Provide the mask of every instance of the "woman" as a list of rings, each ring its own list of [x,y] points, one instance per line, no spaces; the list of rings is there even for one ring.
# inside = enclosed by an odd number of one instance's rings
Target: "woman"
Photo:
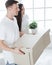
[[[19,4],[19,7],[20,11],[18,12],[18,16],[15,16],[17,20],[17,23],[19,27],[19,30],[22,34],[27,33],[28,33],[28,17],[29,16],[25,15],[25,10],[23,4]]]

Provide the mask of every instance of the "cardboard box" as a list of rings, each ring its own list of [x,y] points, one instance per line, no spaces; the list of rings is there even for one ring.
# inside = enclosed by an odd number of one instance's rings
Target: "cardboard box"
[[[15,63],[19,64],[20,65],[34,65],[40,56],[43,51],[47,46],[50,42],[50,38],[49,33],[50,30],[45,30],[41,32],[39,32],[35,35],[27,34],[25,34],[20,38],[16,41],[16,45],[15,46],[17,47],[21,45],[23,45],[25,47],[20,50],[22,50],[26,53],[23,55],[18,55],[20,54],[16,55],[18,54],[14,54]]]

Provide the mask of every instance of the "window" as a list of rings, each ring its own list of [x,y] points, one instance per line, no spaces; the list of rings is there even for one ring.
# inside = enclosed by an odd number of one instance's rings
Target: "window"
[[[44,20],[44,9],[34,9],[34,20],[40,20],[38,21],[42,20],[40,21]]]
[[[30,19],[31,20],[35,19],[33,20],[37,21],[38,25],[38,29],[39,27],[40,29],[45,27],[46,28],[50,28],[51,32],[52,32],[52,0],[29,0],[31,1],[27,0],[21,0],[22,3],[24,3],[26,10],[26,15],[27,13]],[[30,5],[29,3],[30,1]],[[29,5],[29,6],[28,7],[28,5]],[[51,34],[52,34],[52,33],[51,33]]]
[[[45,0],[46,4],[46,7],[50,7],[48,8],[52,7],[52,0]]]
[[[5,4],[6,0],[0,0],[0,22],[1,20],[5,15],[6,11]]]
[[[38,24],[38,28],[43,28],[44,26],[44,0],[29,0],[31,1],[27,0],[21,0],[21,1],[24,5],[26,9],[25,8],[26,13],[29,17],[29,18],[31,22],[34,18],[35,22],[36,20]]]
[[[34,8],[43,8],[44,6],[44,0],[34,0]]]
[[[33,0],[21,0],[21,3],[23,3],[25,8],[33,8]]]

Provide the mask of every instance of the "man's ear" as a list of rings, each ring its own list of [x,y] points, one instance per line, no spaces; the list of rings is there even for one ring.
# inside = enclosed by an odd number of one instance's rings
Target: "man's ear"
[[[12,8],[12,6],[9,6],[8,9],[11,10]]]

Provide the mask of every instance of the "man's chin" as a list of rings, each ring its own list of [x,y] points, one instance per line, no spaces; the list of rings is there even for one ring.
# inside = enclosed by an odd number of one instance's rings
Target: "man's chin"
[[[17,16],[19,14],[14,15]]]

